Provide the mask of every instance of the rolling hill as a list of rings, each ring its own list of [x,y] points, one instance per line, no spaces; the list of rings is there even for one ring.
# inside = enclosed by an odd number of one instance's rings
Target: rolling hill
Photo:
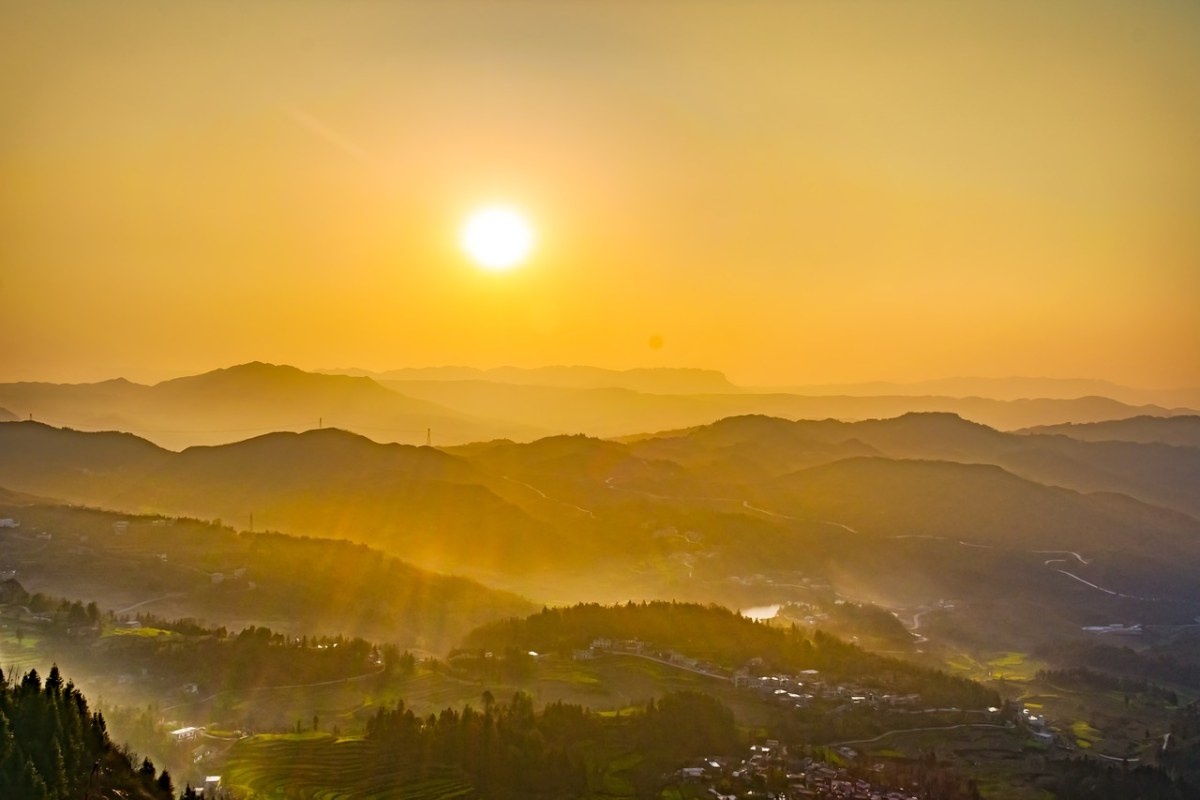
[[[709,426],[628,439],[635,452],[644,457],[669,457],[695,468],[710,464],[706,472],[721,474],[733,469],[732,480],[769,477],[850,456],[875,455],[901,459],[945,460],[971,464],[994,464],[1031,480],[1086,492],[1117,492],[1200,517],[1200,449],[1149,442],[1082,441],[1064,436],[1008,434],[946,413],[926,414],[911,413],[895,418],[855,422],[797,420],[760,417],[727,418]]]
[[[324,426],[354,431],[378,441],[455,445],[500,438],[526,442],[555,433],[613,437],[702,425],[730,416],[757,414],[789,418],[859,420],[889,418],[911,412],[948,412],[1000,429],[1196,413],[1190,409],[1122,402],[1103,396],[1025,398],[871,393],[839,395],[760,390],[734,386],[719,372],[685,369],[606,370],[588,367],[502,368],[483,370],[456,367],[398,370],[371,376],[360,370],[341,370],[338,374],[306,372],[292,367],[253,362],[147,386],[119,379],[90,384],[0,383],[0,404],[15,416],[86,430],[129,431],[169,449],[235,442],[260,433],[306,430]],[[963,388],[952,382],[930,388]]]
[[[527,443],[498,441],[441,449],[378,443],[338,430],[272,434],[228,445],[167,451],[130,435],[81,433],[28,422],[0,423],[0,484],[18,491],[133,512],[183,514],[248,527],[361,542],[425,568],[467,574],[541,601],[620,600],[636,597],[717,601],[734,607],[773,602],[849,598],[909,609],[957,597],[975,620],[1014,636],[1059,636],[1105,619],[1188,620],[1200,613],[1194,576],[1200,568],[1200,520],[1154,502],[1156,492],[1196,502],[1188,476],[1195,465],[1196,449],[1150,444],[1076,441],[1065,437],[1008,434],[946,414],[914,414],[856,423],[737,417],[692,429],[607,441],[581,436],[555,436]],[[1022,624],[1036,607],[1037,626]]]
[[[120,379],[91,384],[67,385],[40,383],[0,383],[0,403],[46,422],[89,430],[118,430],[133,432],[168,448],[232,442],[258,433],[306,430],[324,425],[362,431],[379,440],[424,443],[428,431],[440,444],[455,443],[505,436],[528,437],[544,430],[464,415],[430,402],[401,395],[368,378],[310,373],[290,367],[255,362],[162,382],[149,387]]]
[[[647,393],[623,387],[587,388],[503,383],[491,380],[387,380],[383,383],[401,393],[470,415],[492,415],[519,424],[560,432],[609,437],[706,424],[728,416],[756,414],[795,419],[825,419],[858,420],[889,418],[912,412],[940,412],[953,414],[1004,430],[1067,422],[1089,422],[1145,415],[1164,416],[1194,412],[1151,405],[1131,405],[1103,397],[998,400],[978,397],[883,395],[876,396],[826,395],[752,391],[685,394]]]
[[[651,368],[615,370],[584,366],[556,366],[536,368],[521,368],[506,366],[488,369],[461,367],[440,367],[397,369],[376,373],[363,370],[323,370],[328,373],[363,375],[382,381],[480,381],[517,385],[581,389],[618,388],[654,394],[697,394],[740,391],[720,371],[690,368]]]
[[[0,483],[13,489],[116,510],[214,518],[305,535],[342,538],[377,546],[416,562],[444,569],[501,568],[518,571],[545,560],[546,526],[489,490],[488,480],[465,461],[432,448],[377,443],[343,431],[330,429],[301,433],[274,433],[230,445],[190,448],[178,454],[128,434],[82,432],[53,428],[34,422],[0,423]]]
[[[1061,435],[1081,441],[1116,441],[1165,444],[1188,447],[1200,447],[1200,415],[1183,415],[1165,418],[1149,416],[1141,416],[1120,420],[1114,420],[1092,423],[1076,423],[1028,428],[1017,432],[1038,435]]]
[[[462,578],[432,573],[380,551],[344,541],[269,533],[238,532],[227,526],[195,519],[125,514],[43,502],[12,502],[0,491],[0,517],[14,518],[21,526],[0,531],[0,572],[13,571],[27,592],[97,602],[100,607],[128,614],[147,612],[166,619],[194,618],[235,630],[259,624],[290,634],[340,633],[439,652],[479,623],[533,609],[527,600]]]

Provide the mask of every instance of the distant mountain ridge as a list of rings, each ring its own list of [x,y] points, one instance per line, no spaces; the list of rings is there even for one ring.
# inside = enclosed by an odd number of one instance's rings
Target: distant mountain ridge
[[[228,443],[271,431],[301,431],[326,426],[354,431],[379,441],[455,445],[501,438],[524,442],[560,433],[612,437],[701,425],[730,416],[757,414],[786,418],[858,420],[895,417],[908,412],[947,412],[1004,430],[1068,422],[1092,422],[1140,416],[1195,414],[1192,410],[1149,405],[1134,406],[1104,397],[999,400],[981,397],[911,396],[810,396],[756,391],[734,386],[719,372],[683,369],[605,370],[587,367],[552,367],[528,371],[509,367],[483,371],[457,367],[394,371],[386,375],[408,375],[406,380],[308,372],[289,366],[253,362],[147,386],[118,379],[89,384],[0,383],[0,405],[17,418],[30,418],[80,430],[127,430],[169,449]]]
[[[1195,506],[1200,449],[1150,443],[1078,441],[1067,437],[1009,434],[947,414],[913,414],[855,423],[744,416],[681,431],[608,441],[578,435],[549,437],[530,443],[496,441],[438,449],[372,442],[339,429],[270,434],[228,445],[195,447],[176,454],[126,434],[80,433],[26,421],[0,423],[0,487],[128,512],[181,515],[264,529],[365,543],[424,568],[461,573],[542,602],[584,598],[610,602],[641,597],[759,604],[797,599],[823,585],[852,597],[909,608],[949,597],[973,604],[977,614],[1031,604],[1054,616],[1059,634],[1106,613],[1162,621],[1190,620],[1200,614],[1194,576],[1200,568],[1200,519],[1186,512]]]
[[[220,444],[260,433],[283,430],[302,431],[326,425],[370,432],[374,439],[423,443],[429,434],[444,443],[510,436],[530,437],[540,430],[466,415],[427,401],[408,397],[384,387],[370,378],[309,373],[290,366],[254,362],[146,386],[119,379],[90,384],[0,383],[0,405],[28,410],[35,419],[82,429],[132,431],[165,447],[180,448],[197,444]]]
[[[793,394],[752,392],[680,395],[650,394],[623,388],[586,389],[508,384],[482,380],[458,381],[386,380],[386,385],[408,396],[424,399],[466,414],[486,414],[557,432],[613,437],[706,424],[728,416],[756,414],[795,419],[841,419],[850,421],[894,417],[910,412],[948,412],[1000,429],[1024,428],[1032,425],[1105,420],[1143,415],[1167,416],[1178,413],[1195,413],[1187,409],[1171,409],[1155,406],[1131,406],[1102,396],[1071,399],[1000,400],[973,398],[901,396],[805,396]]]
[[[478,380],[519,385],[582,389],[610,389],[617,388],[653,394],[703,394],[741,391],[720,371],[695,368],[640,368],[617,370],[575,365],[522,368],[507,366],[485,369],[456,366],[396,369],[378,372],[354,369],[320,371],[325,373],[367,376],[382,381],[457,381]]]
[[[509,488],[500,478],[490,481],[465,460],[432,448],[378,443],[342,430],[273,433],[229,445],[195,447],[176,453],[129,434],[79,432],[26,421],[0,423],[0,486],[108,509],[239,521],[246,528],[252,516],[259,527],[366,543],[428,566],[451,570],[457,566],[494,567],[493,559],[511,567],[519,560],[529,566],[541,557],[531,542],[546,538],[545,525],[499,497],[490,487]],[[492,543],[496,549],[480,548],[480,537]]]
[[[1167,407],[1200,406],[1200,387],[1169,389],[1140,389],[1103,380],[1072,378],[1042,378],[1014,376],[997,378],[973,377],[953,377],[903,383],[882,381],[838,384],[793,385],[780,389],[787,392],[802,394],[876,396],[924,396],[979,397],[999,400],[1044,399],[1074,399],[1086,397],[1106,397],[1131,405],[1159,405]]]
[[[1200,415],[1182,415],[1169,417],[1140,416],[1121,420],[1114,420],[1091,423],[1067,423],[1059,425],[1031,427],[1016,432],[1026,434],[1063,435],[1080,441],[1120,441],[1144,443],[1158,443],[1200,448]]]
[[[628,439],[633,451],[645,457],[668,457],[694,468],[709,462],[724,463],[714,455],[738,450],[757,455],[752,465],[775,464],[777,469],[800,469],[834,460],[830,455],[814,459],[815,448],[826,447],[831,455],[848,455],[847,447],[859,451],[856,455],[878,455],[896,459],[944,460],[972,464],[993,464],[1031,480],[1085,492],[1118,492],[1200,518],[1200,448],[1177,447],[1154,442],[1081,441],[1064,436],[1009,434],[947,413],[910,413],[895,418],[856,422],[799,420],[795,421],[768,417],[738,417],[723,419],[709,426]]]

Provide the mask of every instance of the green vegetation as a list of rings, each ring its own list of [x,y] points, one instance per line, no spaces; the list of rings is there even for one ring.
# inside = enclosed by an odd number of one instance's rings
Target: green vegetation
[[[304,796],[359,798],[444,798],[473,796],[498,798],[655,797],[663,774],[690,756],[735,752],[740,743],[730,710],[706,695],[685,692],[667,695],[630,716],[614,719],[592,715],[579,706],[555,703],[535,712],[530,696],[518,692],[507,703],[498,703],[485,693],[482,710],[448,708],[422,719],[401,701],[368,719],[365,738],[340,739],[330,736],[259,736],[237,743],[224,772],[224,782],[255,797],[291,792]]]
[[[378,749],[362,739],[337,739],[327,734],[313,736],[274,736],[262,735],[241,741],[235,746],[222,774],[223,782],[249,798],[284,796],[335,798],[369,797],[383,800],[387,798],[444,799],[473,796],[471,785],[460,772],[450,767],[432,767],[422,772],[413,761],[402,759],[382,758]]]
[[[1037,678],[1058,685],[1086,691],[1103,692],[1109,691],[1123,693],[1128,706],[1131,696],[1147,701],[1173,706],[1179,705],[1179,697],[1176,691],[1141,679],[1116,676],[1084,667],[1074,667],[1069,669],[1051,670],[1038,670]]]
[[[36,616],[64,616],[42,601],[48,594],[93,598],[91,606],[73,606],[64,622],[73,625],[97,624],[96,604],[133,614],[153,611],[157,616],[202,619],[208,627],[245,626],[249,621],[298,636],[323,631],[438,652],[451,645],[473,627],[490,619],[534,610],[530,603],[514,595],[485,588],[472,580],[429,573],[377,550],[347,542],[260,532],[237,532],[226,526],[198,520],[129,515],[56,505],[0,506],[0,517],[18,517],[22,527],[0,535],[0,564],[20,565],[18,579],[35,581],[43,598],[20,589],[0,590],[0,605],[10,605],[6,617],[21,619],[24,605]],[[25,620],[26,631],[36,629],[38,621]]]
[[[1159,760],[1172,776],[1193,786],[1200,787],[1200,704],[1194,703],[1180,710],[1172,721],[1169,735],[1165,739]]]
[[[1053,779],[1053,796],[1058,800],[1170,800],[1189,800],[1196,797],[1195,789],[1184,781],[1174,780],[1167,772],[1154,767],[1105,764],[1084,758],[1076,758],[1051,763],[1050,769]]]
[[[794,627],[785,629],[754,622],[722,607],[680,603],[654,602],[607,606],[582,604],[566,608],[545,609],[531,617],[488,623],[470,634],[465,641],[466,648],[495,651],[570,653],[588,647],[595,639],[637,639],[656,651],[676,651],[693,658],[711,662],[730,673],[754,657],[762,660],[761,670],[775,669],[786,672],[815,669],[828,678],[862,681],[896,693],[919,693],[929,706],[975,708],[999,705],[999,696],[973,682],[924,668],[905,661],[873,654],[819,631],[810,636]]]
[[[144,760],[136,773],[130,756],[110,742],[103,716],[89,711],[87,700],[70,682],[65,682],[54,665],[43,684],[36,670],[31,670],[13,684],[0,673],[0,796],[25,800],[70,800],[86,796],[98,798],[117,797],[160,800],[173,798],[172,780],[166,771],[158,775],[152,762]]]
[[[474,792],[491,783],[517,794],[641,795],[688,754],[663,750],[654,758],[632,733],[651,724],[664,698],[701,690],[733,712],[744,736],[774,737],[794,747],[827,746],[852,769],[856,757],[835,750],[852,741],[886,762],[948,764],[958,777],[979,774],[984,795],[1050,782],[1056,746],[1019,725],[1006,735],[978,726],[1016,717],[1001,695],[1042,713],[1058,741],[1106,758],[1186,760],[1186,737],[1161,750],[1172,711],[1199,689],[1200,633],[1187,626],[1199,610],[1194,588],[1196,526],[1188,519],[1111,495],[1084,495],[1030,481],[1014,453],[1033,441],[1054,456],[1031,468],[1083,480],[1070,460],[1094,449],[1110,467],[1113,450],[1017,439],[941,414],[853,424],[748,418],[625,442],[559,436],[526,445],[498,441],[446,451],[380,446],[339,431],[267,436],[234,445],[169,454],[130,437],[19,427],[0,461],[0,473],[120,507],[211,515],[374,543],[419,563],[483,570],[506,587],[537,586],[547,596],[722,598],[730,605],[781,605],[783,618],[759,624],[715,605],[661,601],[532,609],[527,602],[465,580],[432,575],[360,543],[235,530],[222,523],[74,509],[2,492],[0,514],[21,520],[0,532],[0,564],[42,591],[29,596],[14,579],[0,584],[0,640],[9,664],[87,666],[126,738],[174,770],[243,765],[248,784],[269,795],[288,786],[271,755],[311,746],[312,794],[390,793],[428,780],[428,794]],[[466,707],[484,693],[528,692],[534,720],[497,761],[478,761],[434,747],[439,724],[463,741],[489,715]],[[351,777],[383,744],[363,731],[400,697],[418,721],[413,742],[433,753],[385,759],[394,772],[377,784]],[[540,727],[547,708],[581,708],[589,738],[559,742]],[[545,785],[521,784],[507,758],[515,752],[547,776]],[[185,725],[209,728],[201,743],[171,742],[166,732]],[[1116,622],[1129,627],[1119,640],[1080,630]],[[1090,588],[1079,580],[1158,598],[1153,603]],[[1162,469],[1165,452],[1143,450],[1149,475]],[[1145,540],[1135,553],[1123,549],[1132,530]],[[1118,481],[1133,488],[1142,480],[1125,469]],[[237,739],[253,731],[274,731],[273,738]],[[651,739],[692,733],[685,724]],[[510,711],[495,705],[492,726]]]

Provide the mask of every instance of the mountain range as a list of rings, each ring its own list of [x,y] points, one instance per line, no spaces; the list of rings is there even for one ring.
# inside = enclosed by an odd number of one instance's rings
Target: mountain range
[[[855,423],[742,416],[696,427],[611,441],[579,435],[548,437],[526,443],[499,440],[441,449],[380,443],[336,429],[270,434],[231,444],[170,451],[128,434],[78,432],[27,421],[0,423],[0,485],[14,491],[119,510],[222,519],[237,526],[361,542],[423,567],[464,574],[541,602],[641,597],[700,599],[734,605],[841,597],[912,609],[956,597],[975,631],[989,628],[999,637],[1062,637],[1084,625],[1114,621],[1186,621],[1200,613],[1194,577],[1200,567],[1200,521],[1194,489],[1200,470],[1200,448],[1154,442],[1083,441],[1060,435],[1006,433],[947,414],[911,414]]]
[[[725,417],[754,414],[789,418],[859,420],[894,417],[909,412],[946,412],[1003,430],[1067,423],[1087,423],[1137,417],[1194,414],[1190,409],[1143,404],[1133,405],[1103,396],[1000,399],[976,396],[880,394],[840,395],[770,392],[733,386],[721,373],[701,370],[631,370],[623,372],[582,367],[476,370],[455,367],[393,371],[375,376],[309,373],[290,367],[254,362],[146,386],[119,379],[90,384],[0,383],[0,419],[31,419],[84,430],[129,431],[169,449],[229,443],[263,433],[335,427],[360,433],[374,440],[415,444],[455,445],[500,438],[523,442],[561,433],[609,437],[703,425]]]
[[[1018,432],[1034,434],[1060,434],[1073,439],[1085,441],[1117,441],[1164,444],[1193,447],[1200,447],[1200,415],[1182,415],[1173,417],[1140,416],[1131,418],[1090,423],[1066,423],[1059,425],[1033,427]]]
[[[904,383],[878,381],[874,382],[790,386],[780,390],[792,393],[815,395],[982,397],[1003,400],[1014,400],[1034,398],[1071,399],[1082,397],[1106,397],[1131,405],[1155,404],[1169,407],[1200,406],[1200,387],[1168,389],[1150,389],[1134,388],[1109,381],[1086,379],[1042,378],[1013,376],[998,378],[972,377],[952,377]]]

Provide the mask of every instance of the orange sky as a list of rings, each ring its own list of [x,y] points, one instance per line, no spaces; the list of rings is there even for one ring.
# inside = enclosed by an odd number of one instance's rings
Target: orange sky
[[[158,379],[257,359],[310,368],[582,363],[608,367],[701,366],[722,369],[736,382],[766,384],[1014,375],[1098,377],[1140,386],[1200,385],[1200,6],[1190,2],[841,2],[303,3],[6,3],[0,19],[0,380]],[[498,199],[526,208],[539,230],[540,250],[520,271],[481,273],[456,248],[457,226],[471,208]]]

